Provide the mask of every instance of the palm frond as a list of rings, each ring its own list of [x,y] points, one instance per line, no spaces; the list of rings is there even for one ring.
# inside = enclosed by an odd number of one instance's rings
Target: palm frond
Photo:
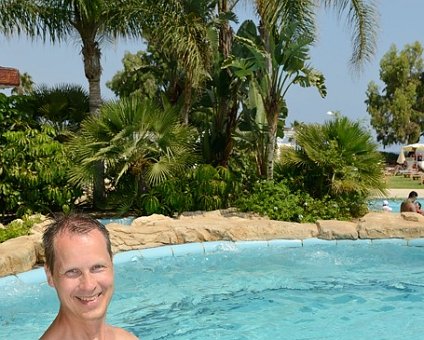
[[[340,19],[345,15],[347,16],[347,23],[352,29],[352,34],[353,50],[351,58],[351,64],[354,69],[360,70],[363,64],[371,59],[375,52],[376,48],[376,39],[379,26],[379,21],[376,3],[376,1],[372,0],[365,1],[363,0],[344,0],[340,1],[336,0],[321,0],[325,7],[328,8],[335,9]]]
[[[70,149],[75,156],[75,163],[81,170],[74,170],[71,177],[73,181],[80,183],[88,183],[93,177],[93,167],[99,160],[105,164],[106,174],[113,179],[115,186],[124,178],[134,176],[134,180],[138,182],[145,182],[152,186],[157,185],[173,175],[192,165],[195,158],[192,146],[192,132],[190,128],[179,123],[176,112],[170,108],[164,110],[155,104],[154,100],[140,98],[135,96],[109,103],[102,107],[99,116],[91,116],[83,122],[81,131],[73,137],[69,144]]]

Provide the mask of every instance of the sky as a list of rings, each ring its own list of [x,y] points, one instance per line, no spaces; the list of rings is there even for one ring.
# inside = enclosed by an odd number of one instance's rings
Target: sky
[[[286,96],[289,111],[285,125],[289,126],[294,120],[309,123],[320,123],[333,118],[327,113],[337,111],[353,120],[360,120],[367,128],[371,129],[365,103],[367,86],[370,81],[374,81],[381,86],[383,85],[379,79],[379,64],[381,59],[393,43],[400,51],[405,45],[418,41],[423,45],[424,25],[422,18],[424,11],[424,0],[376,0],[380,16],[378,22],[379,27],[376,53],[370,62],[365,64],[361,73],[354,73],[348,65],[352,51],[351,34],[345,22],[338,20],[334,11],[320,11],[318,22],[318,40],[311,50],[311,63],[313,67],[322,72],[326,79],[327,97],[322,99],[315,88],[308,89],[292,86]],[[79,43],[74,39],[54,46],[37,41],[30,41],[24,38],[7,38],[0,36],[0,66],[13,67],[30,74],[37,86],[43,84],[50,86],[62,84],[78,84],[88,88],[84,73]],[[106,42],[102,47],[102,94],[105,99],[114,99],[114,95],[105,85],[122,66],[122,59],[126,51],[134,53],[143,48],[142,42],[134,40]],[[244,7],[238,12],[239,20],[243,20],[249,11]],[[399,152],[400,146],[394,146],[385,150]]]

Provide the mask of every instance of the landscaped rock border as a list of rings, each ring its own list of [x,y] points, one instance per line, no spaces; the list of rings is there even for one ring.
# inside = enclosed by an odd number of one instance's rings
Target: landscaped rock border
[[[199,212],[183,215],[178,218],[172,218],[161,215],[154,215],[136,218],[129,227],[114,223],[108,224],[106,228],[110,231],[113,253],[117,252],[193,242],[224,241],[246,241],[279,239],[300,240],[315,238],[330,240],[382,239],[397,238],[409,239],[424,238],[424,216],[416,213],[405,213],[371,212],[354,222],[330,220],[320,220],[315,223],[299,223],[276,221],[247,214],[240,214],[233,210]],[[27,271],[44,264],[44,254],[41,244],[42,232],[51,221],[45,220],[31,228],[31,235],[11,239],[0,244],[0,277]]]

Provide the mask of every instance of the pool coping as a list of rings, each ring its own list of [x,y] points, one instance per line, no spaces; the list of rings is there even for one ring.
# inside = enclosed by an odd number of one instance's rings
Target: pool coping
[[[310,239],[298,240],[278,239],[262,241],[222,241],[198,242],[164,246],[153,248],[147,248],[120,252],[114,255],[113,260],[114,265],[120,264],[137,260],[137,258],[158,258],[170,256],[181,256],[193,254],[210,254],[228,251],[228,252],[247,249],[255,249],[271,247],[294,248],[306,247],[320,245],[329,245],[333,246],[342,245],[361,245],[390,244],[399,246],[418,247],[424,247],[424,238],[410,239],[402,239],[398,238],[384,239],[328,240],[313,238],[308,238]],[[24,272],[0,277],[0,288],[17,282],[27,284],[34,284],[47,282],[43,266]]]

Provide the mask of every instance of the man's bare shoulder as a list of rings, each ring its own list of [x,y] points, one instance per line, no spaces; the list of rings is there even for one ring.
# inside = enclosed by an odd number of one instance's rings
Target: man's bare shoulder
[[[416,208],[415,204],[410,201],[406,200],[407,201],[402,202],[400,209],[401,212],[416,212]]]
[[[115,339],[124,340],[137,340],[140,339],[131,333],[121,328],[116,327],[112,327],[112,331]]]

